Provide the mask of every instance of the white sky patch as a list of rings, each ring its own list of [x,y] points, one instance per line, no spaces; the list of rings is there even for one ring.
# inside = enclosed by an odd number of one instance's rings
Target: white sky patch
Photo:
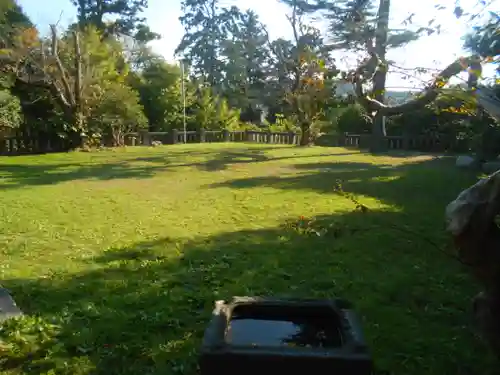
[[[466,53],[462,50],[463,41],[461,37],[470,29],[471,25],[467,23],[467,15],[458,20],[453,14],[452,9],[455,0],[420,0],[416,1],[404,0],[393,0],[391,4],[391,27],[399,27],[400,23],[412,13],[415,13],[413,24],[426,27],[429,20],[436,16],[436,22],[442,25],[442,34],[422,38],[401,49],[393,50],[388,53],[388,58],[395,61],[397,65],[409,68],[418,67],[441,69],[458,57]],[[149,0],[149,7],[145,14],[148,24],[153,30],[161,35],[162,39],[151,43],[155,51],[163,55],[169,61],[175,61],[174,52],[183,35],[184,30],[178,19],[181,15],[181,0]],[[289,10],[286,6],[275,0],[221,0],[221,4],[225,6],[235,5],[243,9],[253,9],[267,27],[272,38],[292,38],[292,32],[286,15]],[[42,33],[48,33],[48,24],[60,21],[61,28],[76,20],[75,11],[69,0],[50,0],[50,4],[39,0],[18,0],[22,7],[37,25]],[[423,87],[425,81],[429,79],[430,75],[424,76],[419,79],[405,80],[400,74],[390,73],[388,77],[387,85],[389,89],[400,90]],[[500,1],[495,1],[486,9],[477,6],[478,0],[460,0],[461,5],[466,11],[477,12],[481,11],[486,16],[488,10],[500,11]],[[355,64],[355,59],[347,54],[343,54],[343,63],[347,66]],[[446,5],[451,8],[439,12],[434,8],[437,3]],[[494,67],[485,67],[485,76],[491,76],[494,71]]]

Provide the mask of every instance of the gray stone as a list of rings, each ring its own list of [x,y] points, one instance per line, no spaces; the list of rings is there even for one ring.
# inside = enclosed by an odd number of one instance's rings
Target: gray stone
[[[500,198],[500,171],[480,180],[472,186],[462,191],[455,200],[449,203],[445,212],[447,223],[447,229],[455,236],[460,235],[465,228],[467,228],[474,212],[480,207],[487,205],[491,205],[495,204],[495,199]]]
[[[0,287],[0,322],[1,322],[13,317],[21,316],[22,312],[16,304],[6,289]]]
[[[485,162],[482,166],[482,171],[485,173],[490,174],[500,170],[500,161],[492,161],[488,162]]]
[[[468,155],[461,155],[457,157],[456,162],[456,166],[460,168],[466,168],[473,167],[475,163],[475,159],[472,157]]]

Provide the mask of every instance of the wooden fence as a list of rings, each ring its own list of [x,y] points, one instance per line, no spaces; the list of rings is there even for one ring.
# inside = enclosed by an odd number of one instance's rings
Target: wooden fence
[[[226,130],[216,131],[201,130],[184,132],[177,130],[169,132],[141,132],[125,134],[124,141],[126,146],[150,146],[161,142],[161,144],[192,143],[219,142],[243,142],[277,144],[287,144],[294,145],[299,144],[300,134],[289,132],[272,132],[248,130],[244,131],[230,131]],[[385,136],[387,148],[391,150],[410,150],[426,152],[466,152],[469,146],[467,140],[463,140],[447,135],[427,135],[414,137],[396,136]],[[52,152],[58,152],[67,150],[64,140],[20,137],[7,137],[0,140],[0,155],[9,155],[30,154]],[[370,134],[349,134],[339,135],[327,135],[329,139],[328,145],[333,146],[351,147],[363,149],[368,148],[370,143]],[[102,139],[101,144],[109,147]]]
[[[424,135],[408,137],[409,136],[387,136],[383,138],[386,143],[387,150],[404,150],[428,152],[467,152],[470,147],[470,142],[466,139],[460,139],[459,137],[445,134],[433,134],[431,135]],[[339,137],[338,145],[363,149],[369,148],[371,135],[367,134],[351,134],[347,133]]]
[[[300,139],[299,134],[291,132],[285,132],[245,131],[230,131],[226,130],[218,131],[208,131],[203,129],[199,131],[189,131],[185,132],[177,130],[170,132],[149,132],[129,133],[125,135],[125,145],[133,146],[140,145],[152,145],[156,142],[160,142],[163,144],[219,142],[246,142],[259,143],[282,144],[298,144]]]
[[[190,143],[219,142],[243,142],[277,144],[298,144],[300,140],[300,135],[292,132],[276,132],[254,131],[249,130],[243,131],[230,131],[226,130],[216,131],[206,131],[208,130],[182,132],[184,131],[174,130],[170,132],[145,132],[129,133],[125,134],[124,139],[125,145],[130,146],[150,146],[158,142],[162,144]],[[64,141],[57,142],[53,140],[51,141],[46,139],[42,140],[34,137],[17,137],[13,136],[0,139],[0,155],[11,155],[30,154],[65,151],[67,148]],[[101,140],[101,146],[108,146],[104,140]]]
[[[0,155],[12,155],[33,154],[68,151],[68,146],[66,140],[58,138],[51,139],[46,137],[9,136],[9,137],[0,138]]]

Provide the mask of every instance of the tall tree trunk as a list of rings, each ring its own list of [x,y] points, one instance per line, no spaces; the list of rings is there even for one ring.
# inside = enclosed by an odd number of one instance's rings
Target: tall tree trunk
[[[390,4],[390,0],[380,0],[378,14],[378,18],[375,39],[375,52],[382,63],[385,64],[389,24]],[[372,127],[372,133],[370,151],[375,152],[385,151],[387,148],[387,144],[383,141],[386,134],[385,123],[383,114],[378,110],[373,118]],[[379,66],[374,76],[373,83],[373,95],[376,100],[382,103],[384,102],[387,71],[385,66],[381,67]]]
[[[88,139],[86,137],[82,137],[83,131],[81,130],[85,129],[85,118],[80,106],[76,106],[74,109],[74,113],[73,120],[76,131],[73,132],[72,137],[72,148],[84,147],[85,145],[84,139]]]
[[[302,146],[306,146],[310,145],[311,141],[311,134],[310,123],[307,119],[303,119],[300,124],[301,130],[301,134],[300,145]]]

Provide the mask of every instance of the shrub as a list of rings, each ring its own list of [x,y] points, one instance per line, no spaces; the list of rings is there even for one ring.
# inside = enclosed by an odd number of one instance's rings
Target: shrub
[[[266,124],[266,130],[273,132],[296,132],[301,129],[297,126],[297,120],[293,117],[286,117],[282,114],[275,114],[275,124]]]
[[[139,97],[137,92],[128,86],[124,84],[116,82],[108,82],[102,84],[100,88],[101,94],[98,101],[95,102],[89,114],[90,136],[97,134],[103,134],[113,146],[120,146],[124,144],[124,137],[125,133],[140,130],[138,129],[147,128],[147,119],[144,114],[142,106],[139,103]]]
[[[240,111],[230,108],[226,100],[225,99],[221,99],[218,106],[217,111],[217,119],[222,130],[223,129],[229,129],[240,126]]]
[[[371,119],[361,105],[357,104],[352,104],[343,110],[338,119],[338,131],[342,133],[346,132],[360,134],[367,133],[371,133]]]

